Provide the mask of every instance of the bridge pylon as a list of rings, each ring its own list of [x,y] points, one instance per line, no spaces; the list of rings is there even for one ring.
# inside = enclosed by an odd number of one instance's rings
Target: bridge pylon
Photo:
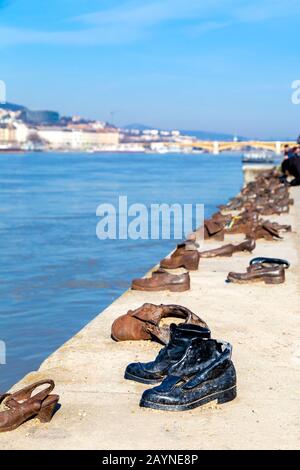
[[[280,155],[281,153],[281,143],[280,141],[276,141],[275,147],[275,151],[277,155]]]
[[[218,141],[214,141],[213,144],[213,154],[215,155],[219,154],[219,143]]]

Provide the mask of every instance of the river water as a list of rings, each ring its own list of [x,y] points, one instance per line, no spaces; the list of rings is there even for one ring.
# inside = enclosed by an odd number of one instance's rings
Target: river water
[[[130,279],[141,276],[173,248],[176,240],[99,240],[96,235],[96,226],[100,219],[96,215],[96,207],[103,202],[117,205],[119,195],[128,196],[128,204],[143,203],[148,207],[152,203],[205,203],[205,213],[208,217],[219,204],[236,194],[242,184],[242,170],[240,156],[236,154],[206,155],[183,155],[30,153],[26,154],[0,154],[0,364],[6,346],[6,365],[0,365],[0,392],[5,390],[28,372],[36,369],[47,356],[78,331],[130,286]]]

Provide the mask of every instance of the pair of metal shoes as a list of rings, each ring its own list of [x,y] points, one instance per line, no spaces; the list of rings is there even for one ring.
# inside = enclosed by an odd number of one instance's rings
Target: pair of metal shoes
[[[51,393],[55,386],[54,381],[49,379],[36,382],[14,393],[7,393],[3,395],[0,395],[0,404],[3,409],[0,413],[0,432],[10,431],[15,429],[31,418],[38,418],[42,422],[50,422],[57,407],[59,396]],[[36,390],[44,385],[48,385],[43,389],[34,394]]]
[[[290,263],[286,260],[278,258],[257,257],[251,260],[246,272],[242,273],[230,272],[227,278],[227,282],[240,283],[244,283],[263,282],[266,284],[280,284],[285,282],[285,270],[290,267]]]
[[[140,401],[140,406],[161,410],[176,411],[189,410],[203,405],[212,401],[216,401],[220,404],[233,400],[236,396],[236,373],[231,357],[232,349],[231,344],[211,338],[210,330],[196,325],[182,324],[177,325],[172,324],[170,328],[170,339],[168,343],[159,353],[154,361],[147,363],[132,363],[127,366],[125,373],[125,379],[147,384],[161,384],[155,387],[145,390]]]

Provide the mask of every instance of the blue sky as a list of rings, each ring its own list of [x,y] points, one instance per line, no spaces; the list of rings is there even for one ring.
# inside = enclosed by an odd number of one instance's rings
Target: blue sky
[[[8,101],[19,102],[34,109],[43,108],[57,109],[63,114],[75,114],[109,120],[113,110],[115,125],[139,122],[164,128],[194,129],[234,133],[251,137],[296,137],[300,132],[300,107],[291,103],[291,83],[300,77],[299,23],[300,13],[300,0],[294,0],[60,0],[0,0],[0,80],[6,81]]]

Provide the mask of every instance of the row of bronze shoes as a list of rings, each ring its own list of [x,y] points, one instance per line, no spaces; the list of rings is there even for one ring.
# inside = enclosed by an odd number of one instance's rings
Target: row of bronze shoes
[[[279,284],[285,282],[285,270],[289,265],[288,261],[275,258],[261,257],[252,259],[245,273],[239,273],[229,272],[226,282],[242,283],[263,282],[267,284]],[[168,290],[171,292],[182,292],[190,289],[191,282],[189,272],[181,274],[172,274],[162,267],[153,272],[150,278],[146,278],[136,279],[132,281],[132,289],[144,291],[159,291]],[[201,258],[210,258],[220,256],[232,256],[233,253],[244,251],[252,252],[255,248],[256,244],[254,239],[249,239],[236,245],[230,243],[219,248],[199,253],[197,250],[189,252],[179,256],[175,255],[161,262],[168,269],[175,269],[180,266],[172,266],[173,261],[176,261],[180,258],[181,267],[191,270],[191,259],[198,257],[198,265]],[[188,259],[187,263],[183,262]]]
[[[181,305],[158,305],[147,303],[134,310],[129,311],[115,320],[112,325],[111,336],[115,341],[152,340],[165,344],[155,359],[147,363],[134,363],[127,365],[124,378],[149,385],[140,398],[140,406],[169,411],[188,410],[215,401],[223,403],[233,400],[236,396],[236,372],[231,357],[232,347],[229,343],[211,338],[210,327],[197,315]],[[153,272],[150,278],[136,279],[132,281],[132,290],[155,291],[168,290],[172,292],[181,292],[190,289],[190,279],[189,272],[182,274],[173,274],[167,271],[183,267],[188,271],[197,270],[202,258],[229,257],[238,252],[252,252],[256,246],[256,240],[262,238],[268,241],[282,239],[282,233],[291,231],[291,227],[266,220],[262,217],[275,214],[287,213],[293,201],[289,197],[288,188],[279,181],[279,174],[273,170],[263,174],[245,187],[237,197],[232,199],[226,206],[221,206],[220,211],[204,222],[204,227],[196,231],[185,241],[177,246],[171,256],[161,261],[159,269]],[[289,262],[278,258],[256,257],[251,260],[243,273],[229,272],[226,282],[243,283],[262,281],[268,284],[277,284],[285,282],[285,270],[289,268]],[[202,232],[205,239],[224,240],[225,234],[241,233],[245,234],[245,240],[237,244],[225,244],[215,249],[199,252],[198,241]],[[166,321],[168,317],[181,319],[181,323],[168,325]]]
[[[228,204],[220,206],[220,210],[209,219],[204,221],[204,226],[193,232],[187,240],[177,246],[176,250],[167,258],[163,259],[160,263],[160,267],[147,278],[133,279],[131,288],[135,290],[148,291],[157,291],[168,290],[172,292],[182,292],[190,289],[190,280],[189,271],[198,269],[201,258],[224,257],[229,257],[238,252],[251,252],[256,248],[256,239],[264,239],[268,241],[282,240],[282,233],[291,231],[291,226],[267,220],[262,217],[274,214],[278,215],[289,212],[289,207],[295,202],[290,198],[288,186],[281,183],[279,178],[280,174],[274,169],[261,174],[255,181],[247,184],[238,196],[230,200]],[[197,241],[204,235],[204,239],[223,241],[226,234],[245,234],[245,239],[242,243],[234,244],[225,244],[216,249],[199,252],[199,245]],[[276,270],[276,262],[274,266],[264,265],[253,273],[253,267],[247,270],[244,276],[235,276],[230,272],[227,279],[232,282],[250,282],[265,281],[265,274],[269,274],[272,267]],[[274,283],[284,282],[284,268],[280,267],[280,271],[274,278]],[[180,274],[174,274],[167,271],[178,268],[185,268],[187,272]],[[270,269],[266,273],[263,268]]]
[[[148,363],[134,363],[127,365],[124,378],[155,386],[144,391],[140,401],[140,406],[166,410],[188,410],[212,401],[223,403],[233,400],[236,396],[236,373],[231,357],[232,347],[229,343],[211,338],[211,332],[207,324],[197,315],[185,307],[178,305],[157,305],[146,303],[139,308],[119,317],[113,324],[111,334],[116,341],[133,340],[155,340],[165,345],[156,358]],[[279,175],[275,169],[264,173],[253,182],[249,183],[239,194],[204,223],[204,227],[192,233],[189,239],[179,245],[169,258],[163,259],[158,270],[153,272],[150,278],[136,279],[132,281],[132,289],[147,291],[168,290],[174,292],[181,292],[190,289],[190,279],[189,272],[177,275],[166,271],[183,267],[189,271],[198,269],[201,258],[229,257],[238,252],[253,252],[257,239],[280,240],[283,232],[290,232],[292,227],[265,220],[261,216],[277,215],[288,212],[293,201],[289,196],[288,187],[279,181]],[[28,420],[35,417],[42,422],[49,422],[58,407],[59,396],[51,393],[54,388],[54,380],[43,380],[30,385],[17,392],[0,395],[0,432],[13,430]],[[226,281],[239,283],[263,281],[267,284],[277,284],[285,281],[285,271],[289,266],[288,262],[280,259],[259,257],[251,260],[244,273],[229,273]],[[197,241],[201,236],[204,232],[204,238],[223,241],[225,234],[241,233],[245,234],[245,240],[238,244],[227,244],[215,249],[199,252]],[[163,325],[163,320],[169,317],[185,320],[179,324]]]

